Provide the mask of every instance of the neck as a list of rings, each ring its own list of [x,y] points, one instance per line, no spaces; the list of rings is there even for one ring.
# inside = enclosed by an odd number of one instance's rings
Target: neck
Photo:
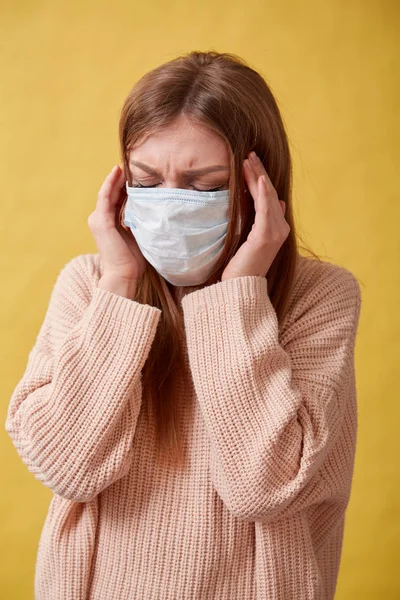
[[[198,286],[173,286],[171,291],[174,297],[177,302],[181,302],[183,297],[188,294],[198,290],[202,288],[204,286],[200,285],[196,285]]]

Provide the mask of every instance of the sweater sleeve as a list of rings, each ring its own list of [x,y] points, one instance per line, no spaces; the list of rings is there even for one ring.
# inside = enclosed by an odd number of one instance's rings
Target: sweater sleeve
[[[141,404],[141,372],[153,341],[161,312],[158,308],[142,304],[98,287],[90,275],[90,255],[81,255],[74,258],[62,268],[52,291],[48,309],[34,345],[29,354],[25,371],[14,391],[9,404],[5,427],[22,460],[38,480],[62,497],[79,502],[90,501],[105,488],[126,474],[131,466],[133,438]]]
[[[355,380],[353,376],[354,348],[361,303],[359,283],[349,270],[339,267],[329,271],[317,287],[307,294],[306,309],[297,311],[297,316],[286,329],[283,342],[278,339],[278,319],[267,292],[267,279],[255,276],[238,277],[211,285],[187,295],[182,299],[190,367],[196,393],[210,442],[211,455],[210,473],[215,489],[230,511],[240,519],[268,521],[294,513],[316,502],[334,487],[334,482],[324,481],[319,471],[339,435],[347,405],[355,401]],[[355,440],[348,440],[350,451],[354,452]]]

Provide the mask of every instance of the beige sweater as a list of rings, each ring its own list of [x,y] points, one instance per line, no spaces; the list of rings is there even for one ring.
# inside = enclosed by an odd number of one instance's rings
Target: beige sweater
[[[36,600],[331,600],[334,596],[342,548],[345,511],[349,500],[356,445],[357,421],[354,351],[361,301],[360,287],[353,273],[342,267],[300,256],[289,313],[279,331],[275,312],[269,298],[266,278],[247,276],[219,282],[186,295],[182,301],[187,349],[187,386],[177,392],[188,455],[185,469],[173,472],[160,468],[154,459],[154,427],[141,410],[141,372],[153,341],[162,311],[96,287],[103,268],[98,253],[75,256],[61,271],[53,289],[45,319],[29,356],[26,369],[11,398],[5,427],[23,462],[35,477],[54,492],[39,542],[34,586]]]

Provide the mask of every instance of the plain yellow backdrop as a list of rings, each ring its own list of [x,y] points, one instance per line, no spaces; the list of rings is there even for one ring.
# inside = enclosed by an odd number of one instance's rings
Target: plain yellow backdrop
[[[2,370],[1,419],[4,424],[9,398],[25,368],[27,358],[41,324],[57,274],[73,256],[97,250],[86,220],[95,205],[98,189],[113,165],[120,162],[117,124],[124,99],[138,78],[155,66],[191,50],[229,51],[242,57],[266,78],[280,105],[290,141],[294,166],[294,204],[299,230],[305,240],[322,258],[349,268],[360,280],[363,302],[356,347],[359,430],[352,494],[347,514],[341,566],[336,596],[337,600],[393,600],[400,597],[399,570],[400,508],[398,455],[399,403],[398,363],[400,330],[399,325],[399,233],[400,207],[397,176],[399,169],[399,4],[394,0],[269,0],[223,1],[219,0],[152,2],[81,0],[69,1],[2,0],[0,6],[0,136],[2,312]],[[9,600],[32,599],[37,544],[52,495],[21,462],[3,426],[0,435],[2,478],[1,497],[0,597]]]

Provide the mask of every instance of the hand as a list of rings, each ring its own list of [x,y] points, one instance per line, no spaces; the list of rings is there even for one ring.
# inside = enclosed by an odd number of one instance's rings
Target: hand
[[[278,199],[277,193],[261,161],[253,151],[250,155],[251,162],[247,158],[244,162],[244,173],[249,191],[254,201],[255,209],[255,221],[246,241],[241,246],[224,270],[220,281],[241,276],[258,276],[265,277],[281,246],[288,236],[291,228],[284,217],[286,206],[284,201]]]
[[[127,282],[136,281],[142,276],[146,268],[146,261],[140,250],[134,237],[130,231],[125,230],[119,220],[122,204],[126,201],[125,177],[122,169],[117,164],[107,176],[99,191],[96,208],[88,217],[88,223],[96,242],[104,268],[104,274]]]

